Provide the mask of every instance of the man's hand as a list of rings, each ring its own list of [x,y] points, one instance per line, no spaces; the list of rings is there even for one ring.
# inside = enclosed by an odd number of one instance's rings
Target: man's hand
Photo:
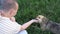
[[[40,21],[36,19],[31,19],[33,20],[30,20],[33,24],[34,22],[37,23]]]
[[[14,22],[16,22],[15,19],[15,17],[11,17],[10,20]]]

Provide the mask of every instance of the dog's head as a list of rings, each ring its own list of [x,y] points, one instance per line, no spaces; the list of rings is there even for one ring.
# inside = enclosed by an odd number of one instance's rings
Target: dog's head
[[[48,20],[45,16],[41,15],[38,15],[36,19],[39,20],[40,26],[41,24],[41,29],[43,30],[47,29],[45,28],[46,26],[46,22],[47,24]]]
[[[39,15],[35,18],[39,20],[39,23],[47,23],[48,21],[48,20],[45,16],[41,15]]]

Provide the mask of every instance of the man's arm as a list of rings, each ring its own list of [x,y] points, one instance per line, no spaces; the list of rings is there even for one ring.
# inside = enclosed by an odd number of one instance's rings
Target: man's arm
[[[15,19],[15,17],[11,17],[10,20],[14,22],[16,22]]]
[[[30,21],[26,23],[21,26],[21,30],[24,30],[28,28],[32,23],[37,22],[39,21],[37,20],[34,19],[30,20]]]
[[[20,30],[24,30],[28,28],[32,23],[36,22],[37,24],[38,20],[34,19],[31,20],[22,25],[21,25],[20,29],[21,28]],[[16,22],[15,19],[15,17],[11,17],[10,20],[14,22]]]

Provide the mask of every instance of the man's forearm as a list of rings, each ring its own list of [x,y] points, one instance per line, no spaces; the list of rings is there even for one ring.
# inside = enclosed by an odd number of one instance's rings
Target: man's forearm
[[[31,24],[35,22],[36,23],[39,21],[35,19],[33,19],[31,20],[30,21],[26,23],[21,26],[21,30],[27,29]]]
[[[30,21],[26,23],[21,26],[21,30],[24,30],[28,28],[28,27],[34,22]]]

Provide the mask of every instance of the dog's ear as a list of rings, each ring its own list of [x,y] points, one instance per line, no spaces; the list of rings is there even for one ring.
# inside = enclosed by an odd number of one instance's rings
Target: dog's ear
[[[42,23],[47,23],[49,19],[45,17],[43,18],[42,19]]]
[[[45,31],[46,29],[46,23],[48,22],[48,18],[44,17],[43,16],[42,21],[40,24],[42,30]]]

